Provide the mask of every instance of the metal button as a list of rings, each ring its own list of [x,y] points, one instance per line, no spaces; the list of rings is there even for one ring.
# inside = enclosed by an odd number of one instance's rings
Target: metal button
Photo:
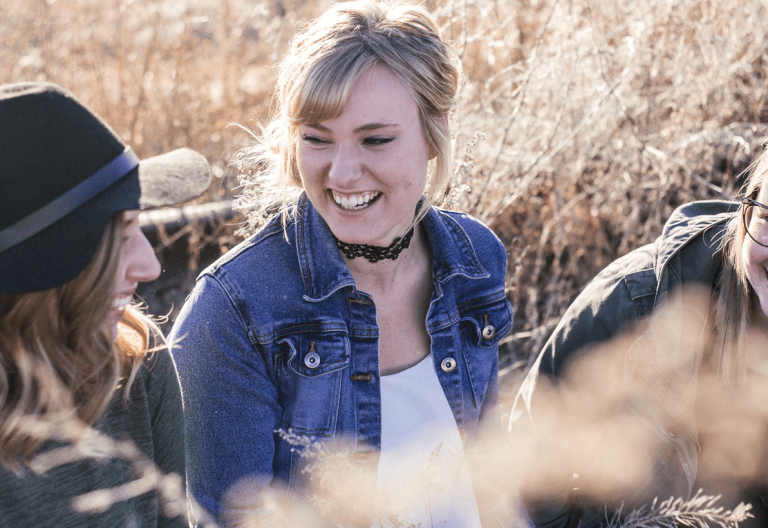
[[[482,332],[482,336],[484,340],[489,340],[493,338],[495,334],[495,327],[491,325],[488,325],[483,328]]]
[[[312,351],[307,354],[304,359],[304,363],[308,368],[313,369],[317,368],[321,364],[320,356],[316,352]]]
[[[447,373],[451,372],[455,369],[457,365],[456,361],[452,358],[446,358],[442,360],[441,365],[442,370]]]

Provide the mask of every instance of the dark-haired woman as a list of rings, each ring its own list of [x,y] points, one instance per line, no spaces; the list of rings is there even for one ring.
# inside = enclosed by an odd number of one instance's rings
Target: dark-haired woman
[[[568,470],[564,481],[552,483],[543,495],[529,497],[529,508],[537,527],[596,526],[605,522],[613,509],[622,503],[625,512],[673,497],[688,499],[701,487],[707,494],[724,496],[720,504],[731,510],[742,501],[751,503],[754,517],[739,526],[765,526],[768,518],[764,495],[768,479],[762,450],[768,435],[768,413],[763,399],[753,400],[755,388],[765,387],[767,377],[765,349],[768,336],[768,151],[764,151],[749,173],[740,202],[708,201],[685,204],[673,212],[659,238],[653,243],[628,253],[599,273],[572,304],[549,339],[520,390],[513,418],[529,416],[534,426],[550,411],[547,387],[563,388],[571,366],[611,340],[633,334],[629,348],[619,348],[620,378],[612,380],[623,387],[622,411],[637,421],[639,430],[653,439],[636,458],[648,457],[641,472],[611,498],[589,495],[591,484],[581,477],[578,485],[570,479],[579,469]]]

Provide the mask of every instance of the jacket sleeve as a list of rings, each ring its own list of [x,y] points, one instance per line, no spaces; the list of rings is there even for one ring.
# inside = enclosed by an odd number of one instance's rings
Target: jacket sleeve
[[[510,420],[510,432],[535,435],[537,422],[557,398],[558,382],[575,356],[628,330],[651,313],[656,287],[652,246],[644,246],[615,261],[597,275],[570,306],[545,345],[526,377],[516,397]],[[547,497],[529,496],[524,489],[523,495],[532,520],[540,528],[566,527],[570,513],[569,498],[573,485],[571,468],[563,467],[560,475],[547,485]],[[541,459],[558,455],[533,449],[531,466],[535,472]]]
[[[280,409],[277,392],[261,349],[256,341],[250,339],[242,314],[238,310],[240,303],[212,276],[204,274],[186,302],[174,326],[171,337],[183,392],[186,434],[188,488],[192,497],[218,520],[225,515],[222,504],[227,492],[245,495],[243,501],[269,492],[275,448],[274,432],[280,420]]]

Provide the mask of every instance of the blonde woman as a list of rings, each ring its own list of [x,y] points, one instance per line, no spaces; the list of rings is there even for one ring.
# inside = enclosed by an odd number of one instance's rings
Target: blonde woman
[[[484,429],[498,428],[497,343],[510,329],[513,317],[503,289],[507,259],[503,245],[486,226],[466,215],[433,207],[447,192],[450,172],[450,135],[448,120],[461,80],[460,63],[429,14],[417,7],[370,2],[349,2],[337,4],[297,34],[279,69],[276,91],[277,114],[244,160],[253,169],[246,198],[252,226],[278,211],[261,229],[203,273],[176,322],[171,336],[186,337],[175,355],[184,391],[187,428],[189,484],[192,495],[226,524],[260,516],[255,499],[275,488],[278,503],[288,505],[307,494],[311,477],[301,446],[287,438],[318,445],[338,440],[351,447],[350,460],[374,471],[380,488],[415,525],[479,527],[478,506],[463,455]],[[455,468],[433,488],[421,488],[433,461],[433,468]],[[367,504],[339,503],[333,514],[375,508],[372,496]]]
[[[138,223],[139,209],[183,202],[205,191],[211,175],[205,158],[185,148],[141,162],[108,126],[69,93],[53,84],[24,83],[0,86],[0,352],[0,527],[36,526],[187,526],[182,485],[184,477],[183,426],[180,390],[170,354],[163,346],[150,351],[155,328],[149,320],[130,305],[137,283],[156,279],[161,268]],[[141,475],[153,479],[151,487],[141,482]],[[93,497],[101,498],[93,508]]]
[[[669,219],[659,239],[620,258],[598,274],[573,303],[549,339],[518,394],[513,417],[529,416],[534,425],[545,411],[542,392],[553,383],[556,389],[575,358],[583,358],[599,345],[631,332],[641,332],[628,350],[621,350],[625,377],[617,383],[629,383],[638,390],[627,401],[627,412],[643,420],[644,428],[655,441],[645,468],[629,487],[606,501],[615,507],[623,502],[624,512],[649,504],[654,497],[665,500],[672,496],[687,499],[700,488],[713,495],[724,494],[725,507],[734,508],[739,501],[751,502],[753,518],[739,526],[764,526],[768,519],[761,483],[759,447],[765,442],[765,435],[745,450],[755,451],[755,456],[740,451],[738,438],[763,426],[758,404],[743,422],[738,417],[743,410],[736,397],[728,407],[724,402],[750,379],[764,386],[765,378],[755,372],[768,327],[768,150],[761,155],[749,173],[740,202],[710,201],[689,203],[678,208]],[[582,494],[590,484],[582,479],[578,485],[570,480],[571,471],[566,482],[552,482],[544,496],[529,496],[529,509],[537,526],[593,526],[605,521],[612,511],[600,501]],[[749,460],[753,480],[733,478],[739,471],[732,461]],[[729,422],[730,440],[717,441],[715,424]],[[717,470],[701,471],[703,466]]]

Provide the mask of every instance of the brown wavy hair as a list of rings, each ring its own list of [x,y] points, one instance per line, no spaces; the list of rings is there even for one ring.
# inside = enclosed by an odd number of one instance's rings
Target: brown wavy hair
[[[743,260],[742,249],[746,234],[742,218],[744,205],[742,203],[736,216],[729,222],[723,242],[723,268],[718,280],[715,302],[715,325],[716,333],[713,360],[713,366],[719,378],[725,381],[738,383],[745,378],[748,365],[747,336],[750,328],[750,315],[753,309],[760,309],[755,303],[755,296],[747,277],[745,264]],[[748,175],[742,190],[742,196],[756,199],[768,175],[768,147],[750,168]]]
[[[144,357],[150,349],[156,326],[135,308],[127,307],[123,321],[119,325],[117,341],[113,340],[108,318],[117,273],[124,230],[123,213],[114,216],[106,228],[96,252],[88,266],[73,280],[56,288],[38,292],[0,296],[0,465],[17,473],[46,439],[35,426],[46,421],[77,420],[91,426],[105,409],[117,390],[121,387],[126,399]]]

